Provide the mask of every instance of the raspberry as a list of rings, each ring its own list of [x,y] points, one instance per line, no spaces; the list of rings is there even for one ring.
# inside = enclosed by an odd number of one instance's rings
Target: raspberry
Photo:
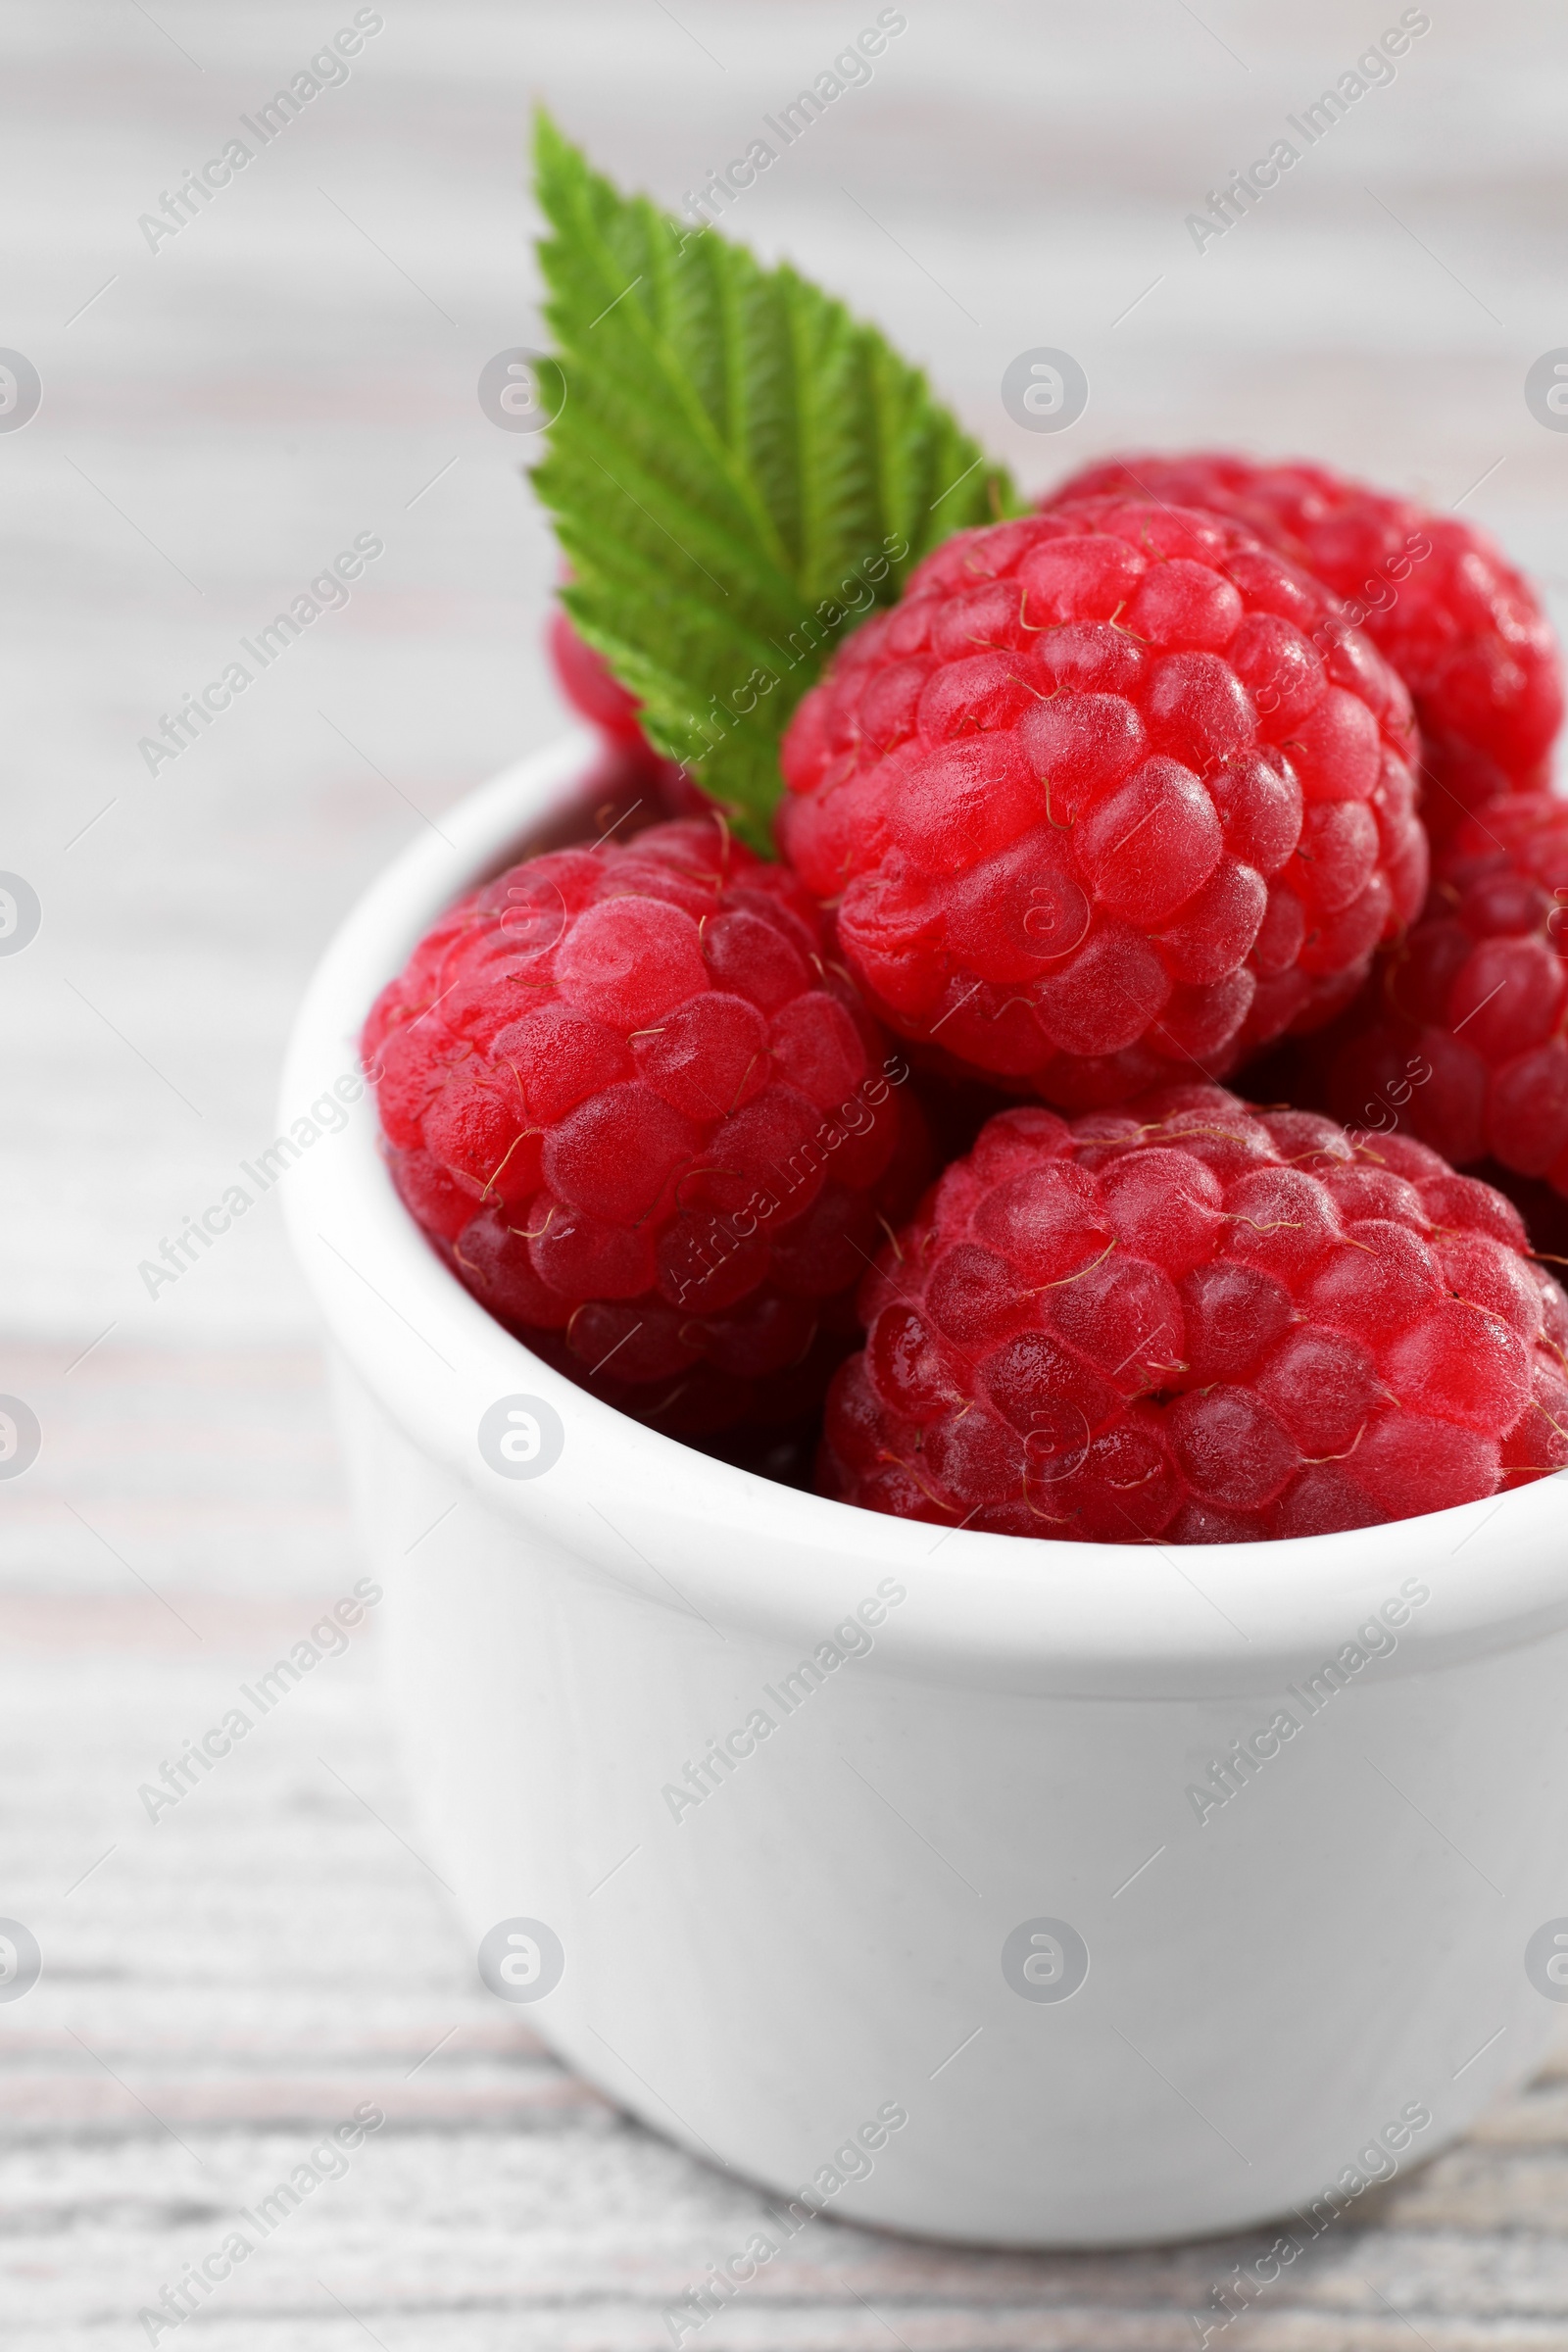
[[[796,712],[782,751],[788,796],[778,821],[783,850],[819,899],[836,902],[841,949],[875,1008],[894,1028],[965,1067],[1073,1109],[1120,1101],[1171,1076],[1219,1075],[1283,1031],[1318,1026],[1351,999],[1378,944],[1418,911],[1426,884],[1425,842],[1413,811],[1413,730],[1406,692],[1369,643],[1335,618],[1330,595],[1230,520],[1152,505],[1108,500],[956,535],[915,569],[900,605],[866,621]]]
[[[641,1417],[687,1434],[809,1410],[855,1331],[849,1297],[882,1236],[879,1213],[903,1214],[923,1173],[920,1115],[898,1081],[908,1073],[839,975],[823,965],[820,916],[792,875],[754,858],[710,817],[661,825],[622,845],[563,850],[526,859],[458,904],[429,933],[372,1009],[364,1034],[394,1179],[409,1209],[473,1296],[553,1364]]]
[[[639,705],[614,676],[603,657],[580,637],[564,608],[555,607],[547,630],[547,645],[560,686],[574,710],[616,743],[647,748],[637,716]]]
[[[1310,1112],[1253,1110],[1223,1090],[1190,1084],[1068,1122],[1040,1106],[1015,1107],[991,1119],[968,1155],[951,1166],[861,1286],[865,1348],[838,1371],[829,1398],[818,1484],[833,1496],[895,1515],[1002,1533],[1103,1542],[1218,1542],[1334,1532],[1449,1507],[1568,1465],[1568,1298],[1526,1254],[1525,1228],[1509,1203],[1414,1142],[1350,1133]]]
[[[1264,466],[1222,452],[1175,457],[1141,456],[1089,467],[1053,494],[1048,507],[1108,495],[1156,498],[1231,515],[1334,591],[1410,689],[1423,739],[1426,821],[1435,838],[1447,838],[1467,812],[1505,793],[1538,789],[1546,783],[1545,758],[1564,710],[1561,661],[1550,624],[1531,587],[1484,533],[1461,521],[1305,464]]]
[[[555,608],[548,627],[547,644],[559,685],[571,707],[601,732],[607,759],[622,763],[616,784],[641,787],[643,797],[632,804],[640,807],[646,799],[670,817],[710,815],[713,805],[695,783],[684,766],[660,757],[644,734],[637,716],[640,706],[619,682],[603,658],[580,637],[564,609]],[[592,805],[594,794],[592,778],[586,796]]]
[[[1489,1155],[1506,1169],[1545,1180],[1568,1195],[1568,951],[1557,922],[1568,895],[1568,805],[1546,794],[1516,796],[1466,821],[1440,859],[1426,915],[1386,962],[1370,1006],[1346,1017],[1353,1033],[1334,1050],[1328,1072],[1328,1098],[1336,1112],[1370,1125],[1401,1122],[1458,1166]]]

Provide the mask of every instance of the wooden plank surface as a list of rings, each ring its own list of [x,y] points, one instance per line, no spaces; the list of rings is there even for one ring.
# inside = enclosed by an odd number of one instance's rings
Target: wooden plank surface
[[[444,2345],[629,2352],[668,2341],[663,2308],[763,2219],[760,2199],[612,2112],[484,1993],[417,1837],[375,1689],[373,1633],[359,1634],[174,1807],[149,1822],[136,1790],[358,1573],[341,1507],[318,1499],[325,1395],[310,1364],[243,1350],[167,1368],[152,1467],[172,1484],[190,1448],[206,1449],[215,1397],[239,1387],[273,1433],[270,1477],[279,1522],[290,1494],[331,1565],[317,1589],[157,1577],[157,1544],[102,1496],[86,1506],[120,1552],[78,1560],[44,1510],[17,1539],[0,1606],[0,1830],[6,1911],[32,1924],[47,1956],[44,1978],[24,2000],[1,2007],[0,2298],[7,2345],[74,2348],[134,2341],[133,2317],[364,2100],[387,2123],[265,2242],[191,2327],[216,2345],[339,2351],[369,2333],[390,2352]],[[1568,2045],[1527,2092],[1493,2109],[1467,2142],[1363,2201],[1216,2343],[1271,2352],[1375,2352],[1420,2337],[1439,2352],[1560,2345],[1568,2340]],[[701,2339],[737,2352],[856,2352],[894,2340],[916,2352],[1168,2352],[1199,2340],[1191,2316],[1273,2232],[1132,2254],[1025,2257],[909,2244],[825,2220],[812,2226]],[[110,1398],[136,1374],[105,1348],[98,1378]],[[59,1511],[68,1487],[51,1479],[40,1494]]]
[[[292,1002],[342,906],[403,841],[561,719],[537,652],[554,557],[516,475],[528,448],[486,421],[473,385],[492,353],[538,335],[520,158],[527,103],[543,94],[609,167],[677,202],[875,13],[618,0],[567,9],[388,0],[345,85],[323,91],[210,206],[153,251],[139,221],[354,14],[242,0],[83,0],[0,26],[5,344],[38,366],[44,406],[24,432],[0,435],[0,674],[7,690],[0,866],[28,876],[45,907],[38,940],[0,965],[0,1386],[32,1401],[45,1431],[39,1462],[0,1492],[0,1913],[28,1921],[47,1954],[42,1982],[0,2013],[0,2324],[7,2352],[80,2352],[147,2340],[135,2314],[364,2099],[388,2120],[188,2325],[221,2352],[631,2350],[668,2342],[663,2306],[748,2233],[759,2200],[611,2111],[486,1996],[415,1833],[376,1686],[373,1623],[175,1808],[149,1822],[136,1788],[358,1574],[326,1420],[314,1323],[270,1199],[178,1283],[150,1298],[137,1267],[275,1133],[275,1075]],[[1563,600],[1568,441],[1536,425],[1521,397],[1525,368],[1558,341],[1568,24],[1528,0],[1434,7],[1432,29],[1246,222],[1199,256],[1183,219],[1382,30],[1353,0],[1296,10],[1115,0],[1099,9],[913,0],[882,62],[747,197],[734,229],[817,272],[885,323],[1031,484],[1118,443],[1224,441],[1323,453],[1489,520]],[[1503,2352],[1568,2344],[1568,2048],[1530,2090],[1490,2113],[1465,2144],[1363,2201],[1216,2342],[1239,2352]],[[1157,2352],[1199,2341],[1192,2316],[1264,2237],[1105,2257],[974,2256],[818,2222],[699,2340],[721,2351]],[[385,541],[363,582],[177,760],[149,774],[137,743],[362,531]],[[1006,361],[1040,343],[1071,349],[1090,372],[1090,412],[1060,443],[1011,425],[997,393]]]

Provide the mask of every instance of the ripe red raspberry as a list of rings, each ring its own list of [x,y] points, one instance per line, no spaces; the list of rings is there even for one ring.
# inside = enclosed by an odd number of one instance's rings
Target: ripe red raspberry
[[[820,917],[793,876],[751,856],[712,818],[661,825],[619,846],[561,850],[525,860],[462,901],[430,932],[375,1004],[364,1031],[394,1178],[411,1212],[475,1297],[547,1359],[630,1411],[684,1434],[808,1409],[854,1327],[848,1298],[883,1233],[878,1213],[904,1214],[922,1176],[919,1116],[900,1079],[907,1070],[822,957]]]
[[[1348,601],[1348,616],[1364,629],[1411,692],[1422,736],[1426,789],[1423,812],[1434,838],[1446,838],[1468,811],[1504,793],[1537,789],[1547,783],[1545,758],[1564,710],[1561,662],[1553,631],[1532,588],[1486,534],[1461,521],[1305,464],[1263,466],[1227,453],[1197,453],[1179,457],[1138,456],[1089,467],[1052,495],[1051,510],[1078,499],[1110,495],[1156,498],[1230,514]]]
[[[1353,1135],[1309,1112],[1252,1110],[1222,1090],[1194,1084],[1068,1122],[1035,1105],[995,1116],[968,1156],[950,1167],[861,1287],[867,1346],[835,1375],[818,1481],[829,1494],[891,1514],[1009,1534],[1106,1542],[1210,1542],[1327,1533],[1451,1506],[1568,1465],[1568,1298],[1526,1254],[1525,1229],[1509,1201],[1412,1141]]]
[[[547,644],[560,687],[574,710],[616,743],[648,749],[637,715],[640,705],[615,677],[601,655],[581,638],[564,608],[556,606],[547,628]]]
[[[604,659],[580,637],[564,609],[554,610],[547,633],[547,643],[559,685],[570,706],[602,733],[607,761],[618,761],[623,771],[614,776],[615,788],[640,786],[647,804],[671,817],[708,816],[713,806],[679,762],[662,759],[648,741],[637,718],[640,706],[615,677]],[[594,781],[590,780],[588,797],[593,797]]]
[[[1542,794],[1512,797],[1466,822],[1440,860],[1425,916],[1384,965],[1369,1023],[1337,1047],[1328,1070],[1329,1097],[1335,1112],[1369,1125],[1402,1123],[1459,1166],[1489,1155],[1507,1169],[1546,1180],[1568,1195],[1568,948],[1558,923],[1568,897],[1568,803]]]
[[[854,973],[889,1025],[983,1073],[1075,1109],[1121,1100],[1172,1075],[1221,1075],[1269,1039],[1324,1022],[1355,993],[1376,946],[1418,911],[1426,885],[1426,843],[1413,812],[1413,729],[1406,692],[1367,640],[1335,619],[1330,594],[1230,520],[1161,506],[1109,500],[955,535],[914,571],[900,605],[863,624],[796,712],[782,752],[789,796],[778,820],[784,852],[818,898],[838,901],[838,937]]]

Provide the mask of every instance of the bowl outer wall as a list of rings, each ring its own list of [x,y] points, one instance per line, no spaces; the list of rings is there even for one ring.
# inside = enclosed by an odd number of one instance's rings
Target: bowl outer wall
[[[1414,1578],[1431,1589],[1380,1672],[1418,1672],[1539,1639],[1568,1623],[1568,1486],[1562,1473],[1506,1495],[1365,1531],[1236,1545],[1103,1545],[937,1530],[805,1494],[720,1462],[631,1421],[557,1374],[492,1319],[430,1250],[396,1195],[379,1150],[373,1104],[364,1099],[341,1133],[324,1135],[288,1167],[283,1200],[293,1245],[334,1342],[391,1418],[484,1499],[651,1599],[788,1641],[813,1642],[891,1576],[909,1595],[881,1628],[867,1670],[1071,1698],[1181,1698],[1267,1690],[1318,1667]],[[357,902],[323,955],[301,1006],[285,1060],[279,1134],[359,1064],[358,1038],[368,1007],[441,910],[525,850],[530,836],[582,793],[599,747],[588,731],[577,731],[476,789],[414,842]],[[520,1394],[546,1400],[564,1425],[564,1450],[546,1476],[513,1481],[492,1469],[478,1451],[478,1421],[495,1400]]]

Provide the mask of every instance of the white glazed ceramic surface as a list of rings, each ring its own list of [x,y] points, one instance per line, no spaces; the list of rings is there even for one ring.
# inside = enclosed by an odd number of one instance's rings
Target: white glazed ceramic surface
[[[560,1980],[517,2014],[624,2108],[787,2198],[805,2186],[844,2218],[986,2243],[1110,2244],[1215,2231],[1272,2216],[1427,2157],[1537,2060],[1556,2014],[1524,1966],[1531,1935],[1568,1908],[1568,1529],[1563,1479],[1382,1530],[1275,1544],[1181,1548],[1028,1542],[895,1522],[768,1483],[636,1426],[561,1379],[488,1318],[425,1246],[391,1190],[365,1102],[344,1130],[310,1146],[285,1185],[292,1236],[333,1339],[360,1529],[387,1593],[395,1707],[431,1860],[454,1888],[474,1943],[508,1921],[543,1922],[561,1942]],[[593,747],[579,734],[474,793],[368,892],[323,957],[299,1019],[283,1084],[287,1124],[353,1069],[364,1013],[432,919],[462,890],[506,862],[580,787]],[[553,1975],[548,1938],[514,1946],[496,1983],[534,1996]],[[1239,1740],[1253,1743],[1223,1804],[1191,1795]]]

